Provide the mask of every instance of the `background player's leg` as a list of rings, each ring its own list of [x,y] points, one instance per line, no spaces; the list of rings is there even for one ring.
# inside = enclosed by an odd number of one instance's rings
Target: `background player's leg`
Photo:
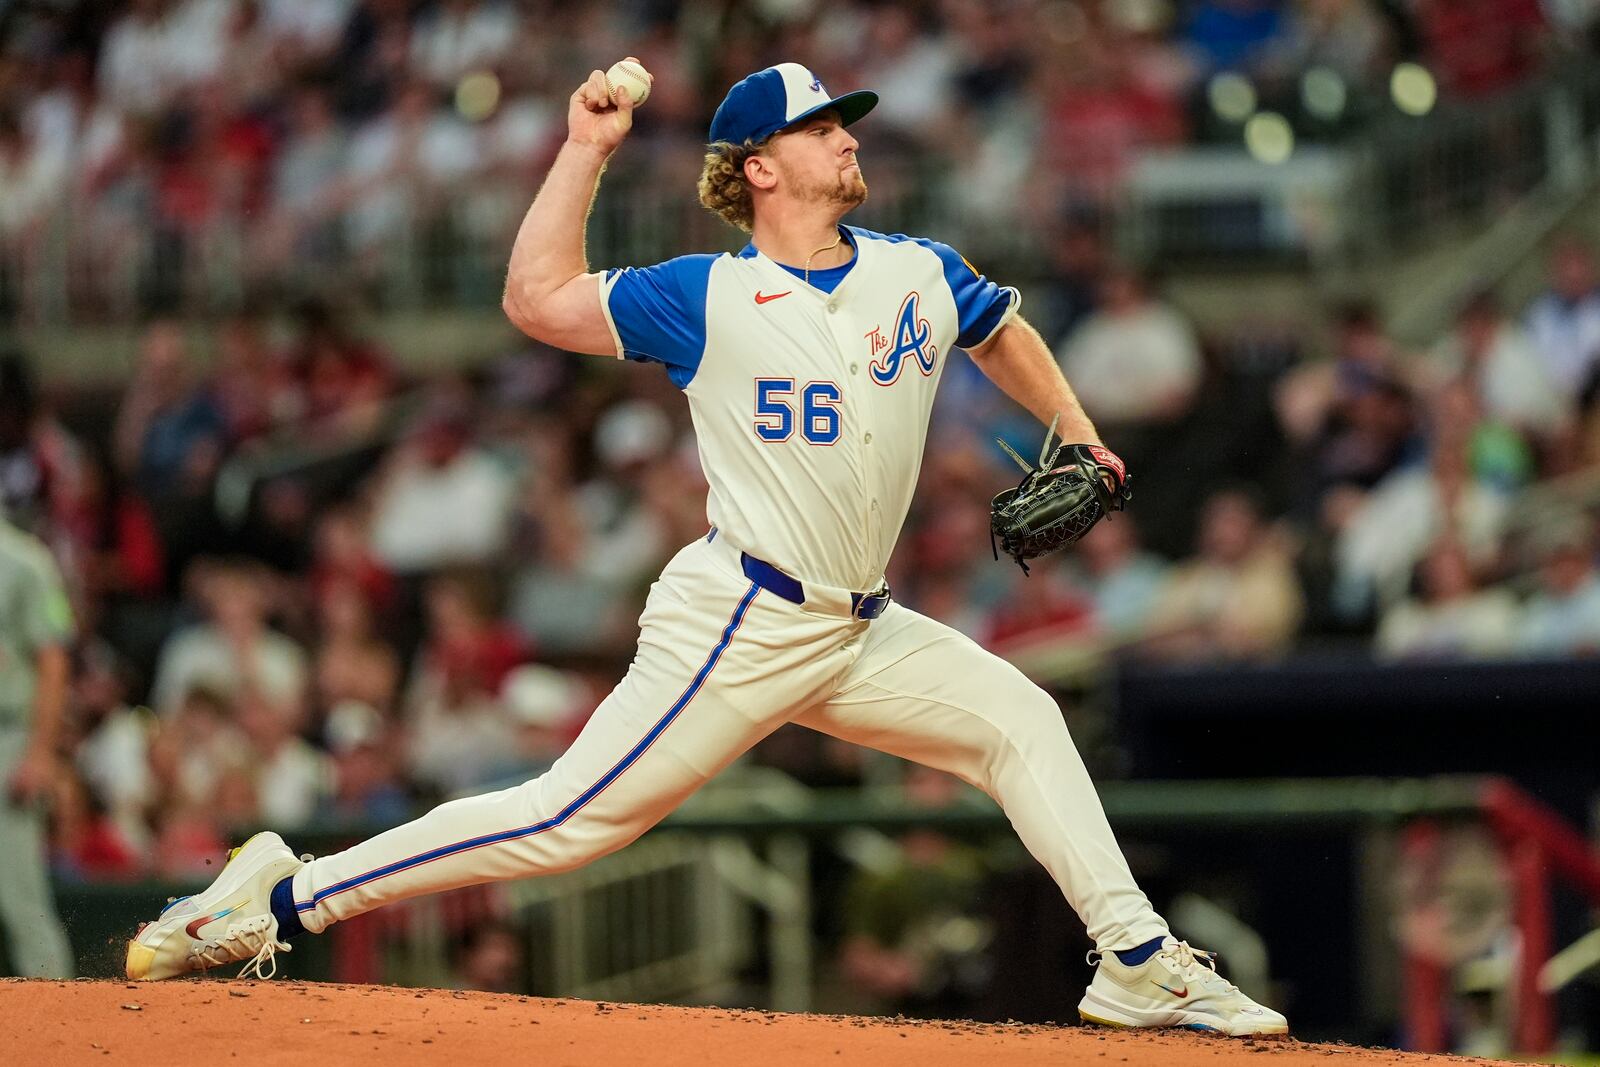
[[[638,654],[625,679],[599,707],[569,750],[541,777],[511,789],[445,803],[420,818],[346,850],[308,863],[293,879],[294,897],[303,927],[313,931],[392,901],[472,884],[555,873],[582,865],[630,843],[746,749],[790,717],[794,709],[827,693],[849,659],[840,647],[849,631],[837,621],[807,617],[746,581],[714,568],[709,558],[680,558],[652,591],[644,614]]]
[[[795,721],[819,731],[947,771],[984,790],[999,802],[1027,848],[1051,873],[1098,947],[1105,951],[1134,948],[1166,933],[1168,929],[1136,884],[1108,824],[1094,786],[1053,699],[1011,666],[958,632],[897,604],[869,627],[857,659],[830,700],[799,715]]]
[[[71,978],[75,961],[55,908],[46,861],[47,849],[44,812],[36,806],[19,806],[0,795],[0,922],[5,930],[7,951],[15,973],[24,977]],[[5,781],[20,760],[28,738],[26,730],[0,729],[0,783]]]

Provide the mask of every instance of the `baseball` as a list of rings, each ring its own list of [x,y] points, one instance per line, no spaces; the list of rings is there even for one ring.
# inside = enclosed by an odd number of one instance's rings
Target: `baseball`
[[[648,97],[653,79],[652,75],[636,60],[624,59],[612,65],[605,74],[608,95],[613,103],[617,103],[617,90],[626,89],[629,97],[635,106],[642,104]]]

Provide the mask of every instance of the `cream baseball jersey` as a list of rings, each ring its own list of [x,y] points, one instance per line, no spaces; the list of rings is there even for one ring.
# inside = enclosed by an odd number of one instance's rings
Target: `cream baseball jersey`
[[[831,293],[806,282],[750,245],[737,254],[684,256],[650,267],[610,271],[601,277],[601,297],[620,357],[661,363],[687,395],[709,488],[707,518],[731,543],[801,580],[862,591],[877,587],[907,514],[917,481],[935,389],[952,350],[984,343],[1018,311],[1020,295],[981,276],[949,246],[928,240],[841,226],[856,255]]]

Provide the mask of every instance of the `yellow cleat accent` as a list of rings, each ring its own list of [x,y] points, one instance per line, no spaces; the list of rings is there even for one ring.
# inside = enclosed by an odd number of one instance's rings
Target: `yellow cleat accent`
[[[227,865],[233,861],[246,846],[259,835],[259,833],[247,839],[244,843],[229,850],[224,866],[224,870]]]
[[[125,975],[130,980],[139,981],[147,979],[156,956],[156,951],[134,940],[128,941],[125,963]]]

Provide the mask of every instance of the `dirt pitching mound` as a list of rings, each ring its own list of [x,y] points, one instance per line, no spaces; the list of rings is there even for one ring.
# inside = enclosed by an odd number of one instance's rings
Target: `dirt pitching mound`
[[[104,981],[0,980],[0,1016],[8,1020],[6,1059],[36,1067],[64,1064],[118,1063],[172,1067],[213,1067],[235,1061],[257,1065],[385,1065],[448,1063],[455,1067],[578,1067],[606,1063],[710,1066],[910,1063],[914,1067],[1100,1062],[1155,1067],[1217,1066],[1250,1051],[1256,1067],[1354,1067],[1367,1064],[1457,1064],[1490,1062],[1283,1040],[1228,1039],[1184,1032],[1134,1033],[1079,1027],[930,1022],[621,1004],[445,991],[292,982],[190,981],[144,984]]]

